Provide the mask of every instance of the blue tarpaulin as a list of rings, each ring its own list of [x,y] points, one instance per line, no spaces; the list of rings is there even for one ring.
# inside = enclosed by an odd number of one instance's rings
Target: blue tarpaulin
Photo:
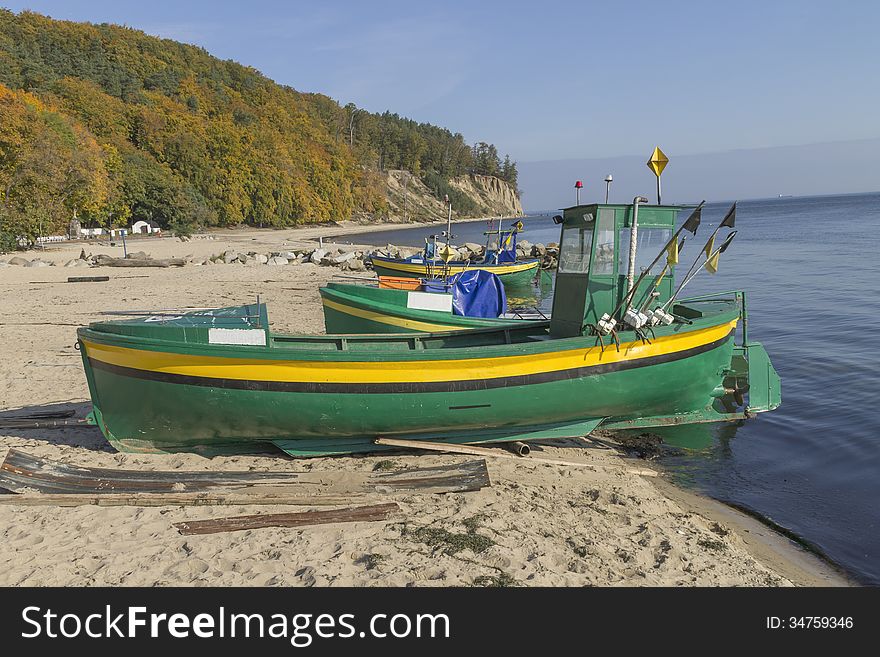
[[[507,311],[507,302],[504,287],[500,279],[494,273],[484,270],[475,269],[462,272],[448,278],[448,282],[441,279],[428,279],[423,282],[423,290],[427,292],[453,294],[453,314],[463,316],[489,318],[496,318]]]
[[[451,292],[453,296],[453,314],[471,317],[496,318],[507,311],[507,302],[504,287],[500,279],[494,273],[484,270],[474,269],[465,271],[450,277]]]

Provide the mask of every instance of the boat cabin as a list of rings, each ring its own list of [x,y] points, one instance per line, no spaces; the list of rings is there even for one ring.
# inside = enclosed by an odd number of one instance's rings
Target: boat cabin
[[[506,230],[502,230],[499,219],[499,228],[496,230],[483,232],[487,238],[484,261],[485,264],[495,264],[512,263],[517,260],[517,240],[519,232],[523,229],[523,225],[521,221],[516,221]]]
[[[583,335],[588,324],[596,325],[605,312],[611,314],[627,293],[633,218],[636,217],[636,237],[635,280],[651,264],[673,235],[681,206],[590,204],[566,208],[554,220],[561,225],[559,257],[552,311],[550,331],[553,337],[571,337]],[[638,286],[631,306],[640,308],[649,301],[651,308],[668,300],[674,291],[674,271],[667,271],[656,290],[655,299],[649,299],[666,259],[662,259]]]

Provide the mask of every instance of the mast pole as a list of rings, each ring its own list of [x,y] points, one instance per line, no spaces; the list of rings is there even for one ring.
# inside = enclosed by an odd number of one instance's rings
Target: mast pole
[[[452,235],[451,226],[452,204],[447,194],[445,197],[448,207],[446,236],[447,242],[447,254],[451,247],[451,243]],[[449,260],[444,259],[445,267],[445,273],[444,278],[447,283],[448,281],[450,270]]]

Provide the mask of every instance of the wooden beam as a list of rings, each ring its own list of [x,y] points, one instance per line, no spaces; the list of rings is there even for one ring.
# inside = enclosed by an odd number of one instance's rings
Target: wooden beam
[[[333,496],[327,495],[262,494],[255,488],[247,493],[143,493],[121,494],[113,493],[99,494],[77,493],[39,494],[0,494],[0,506],[52,506],[69,507],[93,505],[98,506],[125,506],[148,507],[185,506],[279,505],[332,506],[353,503],[364,496],[360,495]]]
[[[187,521],[173,524],[182,535],[210,534],[223,532],[249,530],[270,527],[299,527],[332,523],[377,521],[384,520],[400,509],[396,503],[381,504],[338,509],[277,514],[262,514],[212,519]]]
[[[86,282],[106,282],[110,280],[110,276],[71,276],[73,277],[68,277],[67,282],[69,283]]]
[[[476,446],[424,441],[383,438],[376,438],[375,443],[379,445],[472,455],[488,457],[511,459],[530,464],[545,464],[595,469],[624,469],[627,473],[643,476],[658,476],[655,471],[648,469],[632,469],[614,465],[596,464],[548,458],[534,457],[522,457],[509,452]]]
[[[244,494],[283,495],[298,497],[412,491],[444,493],[473,491],[491,485],[485,461],[481,459],[458,463],[400,469],[380,472],[355,472],[339,470],[299,472],[271,471],[159,471],[82,467],[42,458],[11,448],[0,466],[0,487],[21,494],[42,493],[46,495],[69,494],[82,495],[139,494],[192,494],[213,491]],[[27,420],[45,425],[49,420]],[[0,429],[5,425],[0,419]]]

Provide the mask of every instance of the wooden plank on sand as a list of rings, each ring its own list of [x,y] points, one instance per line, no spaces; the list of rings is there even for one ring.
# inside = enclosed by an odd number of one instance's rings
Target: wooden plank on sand
[[[277,493],[277,487],[272,494],[263,494],[258,487],[249,489],[249,493],[158,493],[124,494],[109,493],[103,494],[66,493],[52,494],[0,494],[0,506],[52,506],[69,507],[94,505],[103,507],[118,506],[153,507],[180,506],[220,506],[255,505],[333,506],[352,503],[364,497],[360,495],[294,495]]]
[[[262,514],[213,519],[188,521],[173,524],[182,535],[208,534],[256,529],[270,527],[299,527],[322,524],[349,522],[383,521],[400,509],[395,502],[375,505],[328,510],[275,514]]]
[[[86,282],[106,282],[110,280],[110,276],[72,276],[67,279],[67,283]]]
[[[494,449],[467,445],[411,440],[384,438],[375,439],[376,444],[381,445],[444,452],[517,460],[523,463],[536,464],[545,464],[586,468],[591,469],[623,469],[629,474],[652,477],[658,475],[655,471],[648,469],[632,469],[621,466],[588,463],[530,456],[524,457]]]
[[[174,494],[205,492],[223,489],[227,492],[239,491],[243,494],[259,488],[265,493],[269,487],[275,487],[275,494],[280,496],[282,486],[289,497],[309,497],[315,495],[343,495],[363,493],[388,493],[404,491],[437,492],[467,492],[491,485],[485,461],[481,459],[460,463],[402,469],[388,472],[311,471],[307,472],[269,471],[167,471],[83,467],[42,458],[11,448],[0,466],[0,487],[19,493],[95,495],[126,494],[134,495],[167,493]]]

